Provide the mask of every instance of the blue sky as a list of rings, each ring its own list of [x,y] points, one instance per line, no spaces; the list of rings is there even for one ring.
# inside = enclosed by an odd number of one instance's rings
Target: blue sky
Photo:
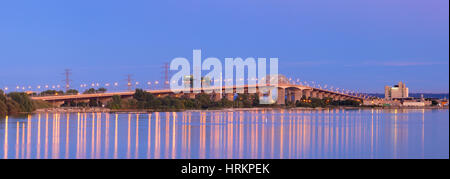
[[[287,76],[343,88],[369,92],[383,92],[384,86],[395,84],[400,80],[406,83],[411,92],[449,92],[449,0],[388,0],[366,1],[357,0],[297,1],[238,0],[216,1],[198,1],[172,0],[153,2],[142,0],[127,1],[107,0],[78,0],[68,1],[46,0],[37,1],[23,0],[21,1],[0,1],[0,87],[29,86],[62,84],[64,68],[72,69],[73,84],[118,82],[124,85],[127,74],[133,74],[134,79],[141,82],[161,80],[163,62],[169,62],[176,57],[185,57],[192,59],[192,49],[201,49],[204,57],[217,57],[221,59],[228,57],[279,57],[279,71]]]

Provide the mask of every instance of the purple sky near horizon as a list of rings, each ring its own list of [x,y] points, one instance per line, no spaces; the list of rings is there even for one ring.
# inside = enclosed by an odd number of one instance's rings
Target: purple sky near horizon
[[[355,0],[297,1],[254,0],[246,1],[233,0],[223,1],[209,1],[205,0],[183,1],[168,0],[159,2],[106,0],[90,1],[86,0],[70,1],[44,0],[40,1],[23,0],[25,1],[0,1],[0,88],[20,86],[55,85],[62,84],[64,68],[72,69],[73,87],[83,83],[107,83],[118,82],[125,85],[126,74],[133,74],[134,79],[142,83],[149,81],[161,80],[163,63],[169,62],[176,57],[185,57],[192,60],[192,49],[201,49],[203,60],[207,57],[216,57],[222,60],[227,57],[279,57],[279,71],[287,76],[336,87],[367,92],[383,92],[385,85],[393,85],[400,81],[405,82],[412,92],[449,93],[449,0],[388,0],[366,1]]]

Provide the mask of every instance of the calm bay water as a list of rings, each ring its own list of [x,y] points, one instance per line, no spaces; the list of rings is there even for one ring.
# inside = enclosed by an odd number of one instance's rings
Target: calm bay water
[[[127,113],[54,113],[29,115],[21,118],[11,117],[0,119],[0,158],[10,159],[23,158],[168,158],[231,158],[235,159],[246,158],[287,158],[291,159],[314,158],[449,158],[449,110],[418,109],[366,110],[325,110],[269,110],[162,112],[145,114]]]

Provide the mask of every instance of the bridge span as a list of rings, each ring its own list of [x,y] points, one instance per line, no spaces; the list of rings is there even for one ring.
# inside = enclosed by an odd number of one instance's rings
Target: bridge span
[[[362,101],[365,99],[361,96],[353,95],[327,90],[301,85],[282,83],[277,86],[277,90],[278,96],[276,104],[283,105],[287,102],[295,102],[302,99],[302,97],[311,98],[331,98],[334,100],[353,100]],[[87,94],[67,95],[45,96],[40,96],[32,97],[33,100],[41,100],[49,102],[55,106],[59,106],[67,102],[88,102],[92,99],[100,101],[102,104],[106,104],[111,101],[113,96],[119,96],[123,99],[132,99],[135,91],[128,91],[126,92],[117,92],[103,93]],[[221,100],[223,98],[233,101],[236,93],[258,94],[259,96],[268,95],[272,95],[267,93],[263,94],[262,89],[272,89],[276,87],[273,85],[257,86],[259,85],[243,85],[245,86],[222,87],[222,94],[218,93],[212,93],[211,97],[215,101]],[[168,89],[164,90],[148,90],[146,91],[158,97],[163,97],[167,96],[180,97],[184,96],[188,98],[194,98],[198,93],[192,93],[195,91],[202,93],[209,90],[214,90],[217,88],[204,88],[202,89],[186,89],[172,90]],[[227,91],[225,90],[232,91],[232,93],[224,93]],[[185,93],[182,91],[190,91],[190,93]]]

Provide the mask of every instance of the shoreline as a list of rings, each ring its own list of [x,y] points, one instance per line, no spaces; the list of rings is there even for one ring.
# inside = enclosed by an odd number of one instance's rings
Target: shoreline
[[[188,111],[192,112],[205,111],[244,111],[267,110],[316,110],[335,109],[354,110],[361,109],[365,110],[370,109],[449,109],[449,107],[428,106],[422,107],[378,107],[363,106],[359,107],[318,107],[314,108],[308,107],[266,107],[244,108],[228,108],[206,109],[113,109],[96,107],[90,108],[71,107],[55,108],[49,108],[39,109],[33,112],[33,114],[46,113],[67,113],[80,112],[84,113],[86,112],[90,113],[90,112],[113,113],[140,113],[163,112],[181,112]]]

